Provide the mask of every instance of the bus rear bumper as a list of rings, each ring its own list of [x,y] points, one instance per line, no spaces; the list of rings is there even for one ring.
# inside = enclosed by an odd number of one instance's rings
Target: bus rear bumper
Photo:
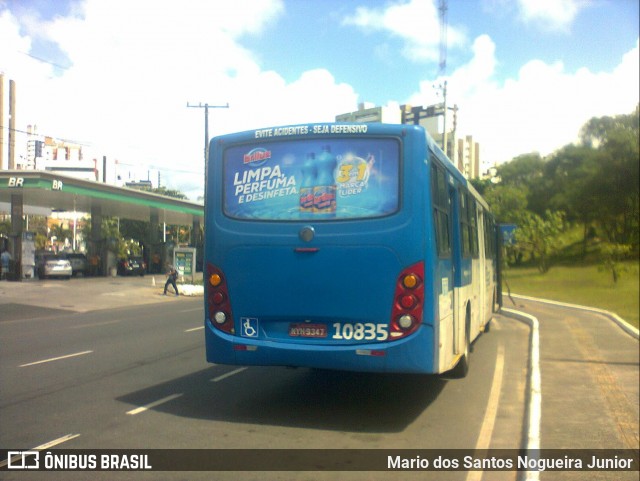
[[[423,373],[428,374],[435,373],[433,343],[433,327],[424,324],[412,335],[404,339],[371,344],[331,345],[294,342],[283,342],[249,339],[227,334],[212,327],[209,321],[205,321],[205,328],[207,361],[212,363],[251,366],[288,366],[349,371],[372,372]]]

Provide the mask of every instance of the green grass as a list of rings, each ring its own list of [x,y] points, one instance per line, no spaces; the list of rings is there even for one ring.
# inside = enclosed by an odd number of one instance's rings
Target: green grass
[[[540,274],[536,268],[518,268],[510,267],[504,271],[504,277],[510,288],[512,293],[582,305],[604,309],[615,313],[634,326],[638,328],[640,313],[639,299],[640,295],[639,284],[639,262],[626,263],[627,271],[623,273],[616,285],[613,282],[611,273],[599,270],[597,265],[577,266],[555,266],[545,274]],[[505,285],[504,294],[508,292]]]

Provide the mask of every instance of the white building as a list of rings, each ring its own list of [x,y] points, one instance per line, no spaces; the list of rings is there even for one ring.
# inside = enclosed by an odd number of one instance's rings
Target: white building
[[[393,106],[377,107],[369,103],[362,103],[358,105],[358,110],[353,112],[342,114],[336,116],[336,122],[349,122],[366,123],[377,122],[393,124],[402,124],[402,117],[400,109],[398,106]]]
[[[376,122],[396,124],[401,123],[408,124],[421,125],[441,147],[444,143],[445,132],[444,125],[444,108],[443,104],[432,105],[427,107],[406,105],[399,106],[375,107],[370,104],[360,104],[358,111],[337,115],[336,122],[358,122],[369,123]],[[446,130],[446,154],[461,172],[469,179],[480,178],[481,174],[480,161],[480,143],[474,142],[471,134],[458,139],[456,130],[457,118],[457,106],[447,109]]]
[[[17,162],[17,168],[25,170],[46,170],[85,180],[99,180],[98,164],[95,160],[84,159],[81,145],[55,139],[51,137],[40,136],[37,132],[37,127],[29,125],[27,129],[27,157]]]

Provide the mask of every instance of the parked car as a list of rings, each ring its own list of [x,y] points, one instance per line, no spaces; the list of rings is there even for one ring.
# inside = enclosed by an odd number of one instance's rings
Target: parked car
[[[80,273],[84,276],[88,274],[88,262],[87,258],[84,254],[78,253],[66,253],[61,256],[70,261],[72,268],[72,275],[75,276]]]
[[[67,279],[71,278],[73,272],[70,261],[54,254],[43,254],[36,256],[36,266],[39,278],[44,279],[48,277],[59,277]]]
[[[144,276],[146,269],[146,264],[142,257],[131,257],[119,260],[117,268],[119,275],[135,275]]]

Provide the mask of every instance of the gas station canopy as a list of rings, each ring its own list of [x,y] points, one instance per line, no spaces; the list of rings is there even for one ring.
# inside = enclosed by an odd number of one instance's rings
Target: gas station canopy
[[[153,216],[159,222],[174,225],[184,225],[203,224],[204,214],[204,206],[200,204],[124,187],[119,187],[103,183],[84,180],[45,171],[11,170],[13,171],[0,171],[0,212],[11,213],[11,204],[16,195],[21,195],[25,213],[30,213],[29,209],[42,215],[48,215],[52,212],[83,212],[90,213],[94,210],[100,211],[102,216],[111,216],[134,220],[149,221]]]

